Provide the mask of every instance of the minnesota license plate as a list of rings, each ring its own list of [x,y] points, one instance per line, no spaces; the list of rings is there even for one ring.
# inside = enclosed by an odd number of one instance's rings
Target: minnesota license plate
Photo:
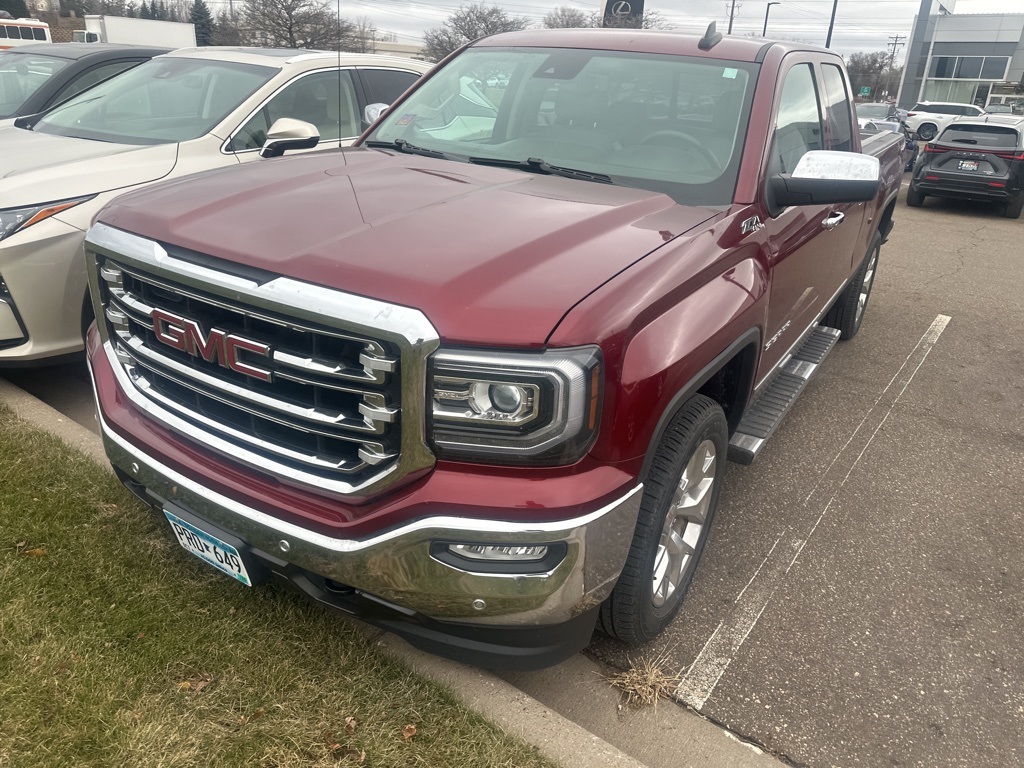
[[[243,560],[237,549],[166,510],[163,510],[177,539],[183,548],[219,570],[248,586],[253,586]]]
[[[978,161],[974,160],[960,160],[958,164],[958,169],[962,171],[978,171]]]

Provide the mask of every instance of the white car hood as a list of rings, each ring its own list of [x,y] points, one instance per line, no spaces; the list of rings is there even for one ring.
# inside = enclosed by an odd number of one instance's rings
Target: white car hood
[[[0,129],[0,208],[16,207],[104,192],[154,181],[168,175],[175,166],[178,144],[146,145],[126,145],[44,134],[13,127]]]

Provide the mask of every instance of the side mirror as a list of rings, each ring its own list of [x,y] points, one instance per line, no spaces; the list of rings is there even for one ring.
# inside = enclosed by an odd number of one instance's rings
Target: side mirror
[[[364,111],[364,121],[367,125],[371,125],[378,120],[381,115],[388,109],[390,105],[385,103],[373,103],[365,106]]]
[[[804,154],[791,174],[779,174],[769,179],[770,198],[773,206],[780,210],[786,206],[815,205],[868,201],[876,196],[880,183],[880,162],[876,157],[855,152],[809,151]]]
[[[259,153],[261,158],[269,158],[281,156],[287,151],[291,150],[312,148],[318,144],[320,136],[318,130],[313,124],[292,118],[280,118],[273,123],[267,134],[266,139]]]

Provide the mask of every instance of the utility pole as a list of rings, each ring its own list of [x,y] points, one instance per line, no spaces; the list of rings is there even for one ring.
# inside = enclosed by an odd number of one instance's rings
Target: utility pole
[[[736,11],[736,0],[731,0],[729,11],[729,23],[728,27],[727,34],[732,34],[733,22]]]
[[[897,48],[905,45],[905,43],[900,41],[906,39],[906,36],[898,35],[899,34],[889,37],[892,50],[890,54],[888,69],[886,73],[886,92],[888,97],[891,93],[891,77]]]
[[[826,49],[830,47],[838,4],[838,0],[833,0],[833,4],[829,26],[825,45]]]

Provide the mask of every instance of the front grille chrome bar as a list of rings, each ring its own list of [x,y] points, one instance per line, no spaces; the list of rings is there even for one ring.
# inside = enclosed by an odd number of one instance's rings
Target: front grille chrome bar
[[[416,310],[281,277],[259,280],[235,274],[247,270],[208,257],[180,259],[158,243],[100,224],[89,230],[86,243],[91,291],[106,351],[130,402],[165,426],[212,450],[289,482],[344,496],[368,497],[432,466],[434,459],[425,441],[426,358],[438,347],[438,336],[424,316]]]

